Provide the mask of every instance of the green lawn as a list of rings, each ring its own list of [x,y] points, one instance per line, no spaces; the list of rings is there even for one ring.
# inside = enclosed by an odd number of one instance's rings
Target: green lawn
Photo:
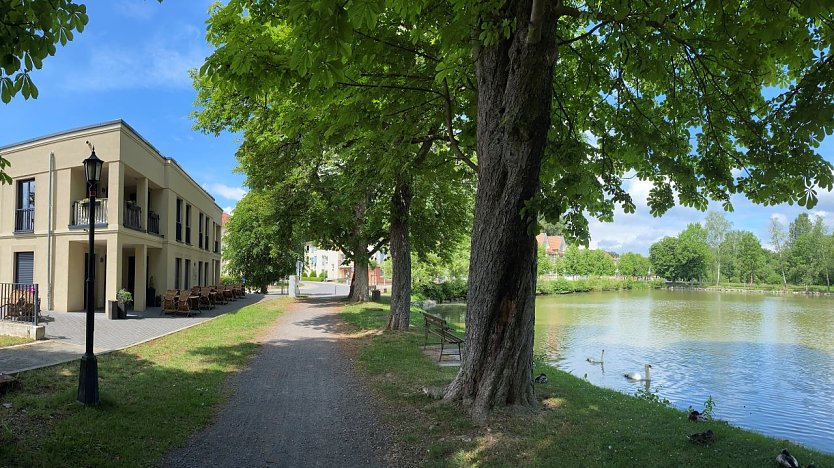
[[[30,343],[34,341],[28,338],[12,336],[0,335],[0,348],[10,346],[28,343]]]
[[[503,411],[495,413],[486,427],[475,426],[462,408],[430,399],[421,388],[446,385],[455,375],[456,369],[440,368],[423,355],[419,347],[423,344],[422,321],[419,313],[412,313],[412,331],[405,333],[358,334],[360,362],[369,375],[371,387],[382,397],[386,422],[396,427],[400,440],[421,464],[436,466],[623,466],[705,466],[761,467],[775,465],[774,459],[782,448],[787,448],[804,466],[813,461],[819,466],[834,466],[834,457],[737,428],[723,422],[695,423],[688,421],[686,413],[598,386],[538,363],[534,372],[545,372],[550,378],[550,383],[535,386],[542,408],[538,411]],[[388,309],[378,310],[380,303],[346,307],[342,315],[359,330],[377,330],[384,327]],[[686,435],[711,429],[717,434],[717,443],[707,447],[690,444]]]
[[[18,374],[21,389],[0,397],[0,401],[13,404],[10,410],[0,406],[0,466],[147,466],[157,464],[162,455],[185,442],[188,436],[211,421],[219,405],[229,397],[224,383],[229,375],[243,368],[259,345],[252,341],[263,334],[288,303],[286,298],[248,306],[187,330],[118,352],[98,356],[101,406],[93,408],[82,407],[76,400],[79,362],[75,362]],[[234,435],[230,433],[230,443],[242,443],[233,441]]]

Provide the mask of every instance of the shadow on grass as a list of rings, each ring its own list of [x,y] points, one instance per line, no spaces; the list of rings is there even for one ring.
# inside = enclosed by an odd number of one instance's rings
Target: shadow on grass
[[[412,446],[412,452],[424,463],[443,466],[447,465],[600,466],[769,466],[782,448],[787,448],[805,464],[814,461],[820,466],[834,466],[834,456],[820,453],[795,444],[739,429],[719,421],[702,424],[691,423],[684,412],[593,385],[583,380],[539,363],[534,373],[544,372],[550,376],[550,383],[535,386],[540,407],[533,411],[513,409],[495,411],[485,427],[474,427],[465,408],[433,400],[421,392],[422,388],[435,385],[444,386],[452,380],[456,371],[437,367],[418,350],[423,338],[419,314],[411,314],[411,331],[404,333],[387,332],[375,335],[361,334],[360,360],[370,379],[372,388],[387,401],[390,420],[398,425],[401,442]],[[384,327],[387,311],[370,310],[374,304],[346,307],[342,316],[358,330],[378,330]],[[718,442],[707,447],[691,444],[686,435],[702,431],[711,428],[717,434]]]

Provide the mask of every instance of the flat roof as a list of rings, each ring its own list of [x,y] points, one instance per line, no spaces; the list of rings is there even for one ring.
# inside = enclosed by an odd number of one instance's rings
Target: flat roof
[[[184,170],[174,158],[169,157],[162,155],[160,151],[136,130],[122,119],[117,119],[96,124],[89,125],[67,130],[56,132],[38,137],[29,139],[6,145],[0,146],[0,151],[6,150],[47,139],[58,137],[73,133],[81,132],[114,125],[119,125],[127,129],[137,137],[152,150],[155,155],[164,161],[173,163],[195,186],[206,194],[223,213],[223,208],[218,205],[215,198],[204,188],[193,179],[188,172]]]

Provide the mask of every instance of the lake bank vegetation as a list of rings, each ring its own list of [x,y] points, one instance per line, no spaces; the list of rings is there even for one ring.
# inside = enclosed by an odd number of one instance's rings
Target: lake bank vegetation
[[[785,447],[805,465],[813,461],[819,466],[834,465],[834,457],[785,441],[781,441],[734,427],[724,422],[693,423],[687,413],[644,398],[639,398],[596,386],[582,379],[549,367],[541,359],[535,362],[534,373],[548,375],[548,383],[536,384],[536,408],[526,411],[508,409],[496,411],[483,425],[475,425],[468,414],[456,405],[434,400],[430,395],[441,394],[457,372],[455,367],[439,367],[421,352],[423,341],[420,313],[412,314],[412,328],[404,333],[366,333],[384,329],[388,311],[386,304],[369,303],[345,307],[341,315],[361,333],[357,338],[359,362],[377,399],[385,410],[385,421],[398,429],[393,432],[415,464],[438,466],[561,466],[567,460],[578,466],[724,466],[757,467],[773,465],[776,455]],[[714,431],[716,441],[708,446],[695,445],[687,440],[687,436],[708,430]],[[700,409],[703,402],[693,400],[692,405]]]

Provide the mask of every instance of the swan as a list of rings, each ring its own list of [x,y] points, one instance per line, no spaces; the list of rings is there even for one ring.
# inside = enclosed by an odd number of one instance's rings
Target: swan
[[[650,370],[653,366],[649,364],[644,365],[645,377],[642,377],[640,373],[634,372],[623,374],[627,379],[635,381],[651,381],[650,374]]]
[[[796,458],[791,455],[786,449],[783,449],[780,454],[776,456],[776,461],[780,466],[788,468],[799,468],[799,464]]]
[[[596,360],[592,357],[587,357],[586,361],[592,364],[602,364],[604,361],[604,348],[601,353],[600,358],[599,360]]]

